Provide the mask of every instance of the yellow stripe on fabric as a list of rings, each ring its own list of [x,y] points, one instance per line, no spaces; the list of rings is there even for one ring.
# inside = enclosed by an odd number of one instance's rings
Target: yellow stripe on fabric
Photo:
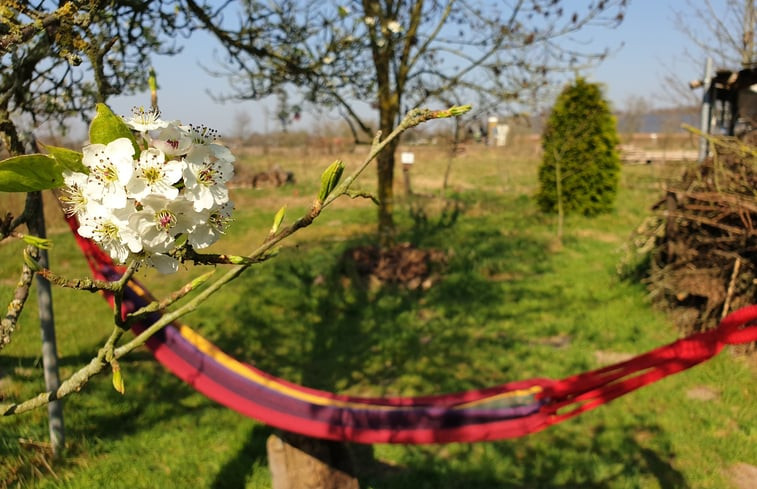
[[[248,379],[274,390],[296,398],[321,405],[333,406],[358,407],[377,409],[396,409],[396,406],[385,406],[345,401],[323,397],[300,391],[258,374],[248,368],[243,364],[221,350],[188,326],[181,324],[179,328],[180,334],[188,341],[201,351],[211,357],[216,361],[234,372]],[[541,386],[534,386],[527,389],[522,389],[499,394],[463,404],[455,405],[455,409],[473,407],[477,405],[514,397],[530,397],[542,391]]]
[[[178,322],[174,322],[181,336],[199,350],[229,370],[245,378],[272,390],[288,396],[315,404],[327,406],[350,407],[369,409],[396,409],[396,406],[387,406],[339,400],[300,391],[275,380],[258,374],[239,361],[225,353],[212,343],[188,326]],[[470,407],[502,399],[521,396],[532,396],[542,390],[538,385],[527,389],[522,389],[499,394],[467,403],[452,406],[456,409]],[[130,286],[141,297],[147,300],[152,300],[151,296],[141,287],[131,281]]]
[[[352,406],[352,403],[346,403],[302,392],[260,375],[251,370],[246,366],[221,350],[194,330],[182,323],[175,321],[174,325],[178,330],[181,336],[196,348],[229,370],[249,380],[286,395],[320,405],[333,406]],[[151,301],[153,299],[148,292],[140,286],[131,281],[130,285],[134,292],[145,300]],[[354,404],[355,407],[364,406],[361,404]]]
[[[367,404],[350,402],[319,396],[298,390],[269,378],[262,376],[251,370],[246,366],[221,350],[186,325],[181,324],[178,329],[181,335],[194,346],[220,364],[239,375],[265,387],[288,396],[320,405],[329,406],[354,407],[367,407]],[[375,406],[380,409],[385,406]]]
[[[526,389],[520,389],[506,392],[474,401],[453,406],[456,408],[465,408],[490,403],[494,404],[500,401],[510,399],[514,397],[518,397],[531,398],[529,402],[533,402],[533,397],[544,389],[540,386],[533,386]]]

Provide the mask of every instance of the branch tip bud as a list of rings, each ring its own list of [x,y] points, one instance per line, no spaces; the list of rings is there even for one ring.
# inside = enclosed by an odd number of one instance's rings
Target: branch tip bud
[[[284,206],[280,208],[277,212],[274,217],[274,221],[269,234],[274,236],[279,229],[282,223],[286,213],[287,208],[285,204]]]
[[[344,170],[345,166],[343,162],[339,160],[336,160],[324,171],[321,177],[321,187],[319,192],[318,199],[321,203],[331,194],[338,184]]]
[[[115,390],[123,396],[125,392],[125,388],[123,378],[121,371],[120,366],[116,360],[114,360],[110,363],[112,370],[112,384]]]

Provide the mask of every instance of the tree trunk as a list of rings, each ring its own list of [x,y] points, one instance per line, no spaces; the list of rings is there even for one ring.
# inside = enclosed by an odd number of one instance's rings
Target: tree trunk
[[[377,158],[378,186],[378,198],[379,202],[378,211],[378,233],[379,243],[382,248],[386,248],[394,245],[396,234],[396,230],[393,217],[394,203],[394,194],[393,190],[396,143],[391,143],[387,147]]]
[[[353,464],[347,446],[343,443],[316,439],[289,433],[282,433],[281,436],[271,435],[267,441],[268,462],[272,478],[272,489],[359,489],[358,481],[354,474]]]
[[[60,380],[58,366],[58,358],[51,286],[47,280],[38,274],[36,278],[37,284],[38,312],[42,343],[42,358],[45,384],[45,388],[48,392],[55,391],[60,387]],[[47,406],[49,431],[53,456],[58,457],[62,456],[65,444],[65,437],[62,400],[51,401]],[[46,233],[41,192],[33,192],[27,200],[27,205],[33,206],[32,219],[28,224],[30,234],[46,239]],[[49,268],[47,250],[39,249],[39,264],[45,268]]]

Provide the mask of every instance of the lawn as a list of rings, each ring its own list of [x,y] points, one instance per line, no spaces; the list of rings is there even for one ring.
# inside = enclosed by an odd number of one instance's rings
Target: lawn
[[[624,166],[616,211],[597,218],[568,217],[562,244],[556,241],[554,217],[539,214],[533,202],[538,161],[526,150],[471,148],[453,162],[449,188],[441,189],[448,158],[437,148],[413,148],[417,160],[410,173],[415,198],[404,196],[401,170],[397,174],[399,240],[446,253],[439,280],[426,291],[360,281],[352,272],[345,251],[371,242],[376,209],[367,201],[345,199],[328,208],[317,222],[285,243],[277,257],[249,271],[184,320],[233,355],[277,375],[313,387],[355,394],[402,395],[454,391],[533,377],[565,377],[674,340],[678,335],[664,313],[651,308],[643,285],[622,280],[616,274],[624,243],[660,195],[665,178],[675,178],[682,169],[674,165]],[[726,353],[705,364],[641,390],[573,420],[521,439],[487,443],[420,446],[352,446],[362,487],[378,489],[427,488],[734,488],[734,474],[742,464],[757,465],[757,391],[753,361]],[[265,440],[274,430],[214,404],[162,370],[145,350],[121,362],[126,388],[124,397],[114,391],[107,376],[94,379],[82,392],[65,400],[67,451],[64,460],[52,462],[45,449],[47,430],[45,409],[0,420],[0,487],[113,488],[269,488],[271,483],[266,463]],[[316,193],[320,171],[330,162],[326,156],[290,152],[246,157],[239,163],[250,171],[266,170],[276,163],[296,174],[297,184],[278,188],[233,190],[237,220],[215,250],[242,253],[264,238],[277,209],[286,203],[290,220],[304,212]],[[109,332],[110,316],[105,302],[99,296],[55,289],[56,321],[63,376],[89,360]],[[34,300],[30,301],[12,343],[0,353],[0,393],[7,399],[20,400],[43,389]],[[51,256],[54,269],[76,277],[86,273],[82,259],[50,205],[50,232],[56,244]],[[17,278],[20,243],[0,245],[0,298],[7,303]],[[205,270],[185,270],[167,277],[139,271],[139,278],[157,293],[167,293]],[[342,155],[350,170],[362,158],[359,153]],[[373,175],[367,175],[362,188],[373,189]]]

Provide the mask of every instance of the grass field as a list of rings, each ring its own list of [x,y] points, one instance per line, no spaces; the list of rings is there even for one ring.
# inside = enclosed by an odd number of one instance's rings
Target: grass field
[[[402,240],[446,252],[449,258],[440,281],[426,291],[357,283],[342,258],[347,249],[371,242],[375,212],[370,202],[343,200],[327,210],[317,222],[286,243],[278,257],[250,271],[185,320],[231,354],[275,374],[309,386],[354,394],[405,395],[453,391],[539,376],[564,377],[673,340],[677,335],[664,313],[651,308],[642,285],[621,280],[616,273],[623,243],[661,193],[662,182],[679,174],[680,168],[654,165],[624,167],[616,212],[593,219],[569,217],[563,242],[556,243],[554,218],[538,213],[533,202],[537,162],[529,152],[474,148],[454,161],[447,190],[441,190],[447,159],[439,150],[415,147],[416,162],[411,171],[414,213],[403,196],[401,171],[397,176],[397,216]],[[757,465],[757,391],[753,363],[727,353],[705,364],[646,388],[569,422],[521,439],[489,443],[424,446],[354,446],[362,487],[378,489],[471,488],[738,488],[739,464]],[[47,436],[45,409],[0,420],[0,487],[61,488],[269,488],[271,483],[266,465],[265,440],[273,430],[210,402],[161,369],[144,350],[121,362],[126,384],[125,397],[112,390],[109,376],[94,379],[81,393],[65,399],[67,450],[65,460],[52,462],[44,446]],[[276,164],[297,174],[297,184],[277,189],[235,189],[236,222],[216,249],[243,254],[265,237],[277,208],[286,203],[291,219],[304,212],[317,191],[319,173],[330,161],[323,156],[285,153],[249,157],[240,163],[249,171],[265,170]],[[109,331],[110,317],[106,304],[99,296],[55,289],[56,321],[63,376],[70,374],[92,356]],[[43,389],[34,300],[28,305],[13,343],[0,353],[0,392],[5,399],[20,400]],[[50,232],[56,243],[51,258],[54,269],[74,277],[86,273],[81,256],[50,208]],[[7,303],[18,275],[19,242],[0,245],[0,299]],[[187,270],[165,277],[139,271],[139,278],[157,293],[169,292],[205,270]],[[462,210],[456,216],[444,211],[444,202],[457,202]],[[358,163],[361,154],[343,155],[349,169]],[[373,189],[372,174],[361,185]]]

